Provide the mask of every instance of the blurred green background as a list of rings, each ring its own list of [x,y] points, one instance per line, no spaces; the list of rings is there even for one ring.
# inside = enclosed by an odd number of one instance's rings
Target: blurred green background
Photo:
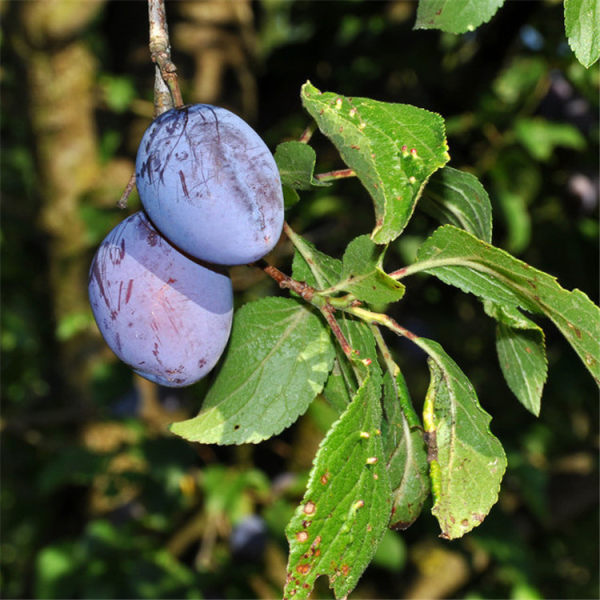
[[[2,597],[13,598],[280,598],[287,553],[284,528],[302,494],[315,449],[334,416],[318,398],[305,416],[278,437],[257,446],[223,447],[192,445],[168,434],[166,424],[196,414],[211,378],[185,390],[165,390],[133,376],[101,341],[86,301],[87,269],[94,251],[109,229],[140,206],[134,193],[127,214],[114,207],[131,174],[138,140],[152,117],[153,70],[147,47],[147,15],[145,2],[44,0],[33,2],[1,1],[2,267],[2,530],[0,548]],[[495,216],[494,243],[598,300],[598,68],[583,69],[565,42],[561,1],[507,2],[489,24],[462,36],[412,30],[417,3],[402,1],[209,0],[202,2],[166,2],[171,38],[185,101],[221,104],[246,118],[274,150],[277,143],[298,137],[310,121],[298,101],[300,85],[309,78],[319,89],[410,104],[436,111],[446,119],[452,166],[473,171],[490,192]],[[494,350],[494,326],[477,301],[432,279],[416,277],[392,315],[407,328],[438,340],[471,378],[510,459],[499,501],[483,524],[460,541],[443,542],[428,506],[410,530],[388,534],[352,598],[598,598],[598,393],[592,379],[551,323],[544,323],[550,370],[539,420],[523,410],[501,377]],[[339,256],[348,241],[373,227],[371,200],[355,180],[305,194],[288,216],[289,223],[324,251]],[[416,404],[420,408],[429,378],[423,356],[409,345],[391,339]],[[435,223],[418,211],[404,234],[386,255],[389,269],[406,264]],[[237,304],[279,292],[260,270],[242,267],[232,269]],[[343,166],[330,144],[317,133],[313,139],[320,172]],[[292,249],[283,239],[268,260],[289,273]],[[331,598],[325,580],[319,580],[314,598]]]

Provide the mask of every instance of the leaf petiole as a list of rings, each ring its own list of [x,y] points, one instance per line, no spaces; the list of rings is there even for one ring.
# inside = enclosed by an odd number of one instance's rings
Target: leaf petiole
[[[316,179],[322,182],[326,182],[333,181],[344,178],[355,177],[357,173],[352,169],[347,168],[345,169],[333,170],[328,172],[320,173],[315,175],[315,179]]]

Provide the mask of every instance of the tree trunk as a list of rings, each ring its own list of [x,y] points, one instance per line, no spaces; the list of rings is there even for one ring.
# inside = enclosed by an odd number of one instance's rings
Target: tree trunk
[[[20,28],[16,40],[26,71],[31,128],[34,137],[41,205],[38,226],[48,239],[51,294],[56,322],[60,326],[66,319],[89,314],[87,283],[88,260],[84,226],[80,214],[82,197],[90,192],[97,181],[100,168],[97,149],[98,142],[94,118],[94,88],[97,62],[80,35],[101,8],[104,0],[89,0],[85,2],[74,2],[67,0],[38,0],[22,3],[19,8]],[[86,395],[90,351],[97,343],[97,334],[91,326],[61,343],[61,372],[68,389],[83,401]]]

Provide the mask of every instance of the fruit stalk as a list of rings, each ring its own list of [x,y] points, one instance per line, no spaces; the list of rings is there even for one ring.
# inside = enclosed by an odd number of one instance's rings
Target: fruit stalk
[[[171,59],[169,37],[165,11],[164,0],[148,0],[149,26],[149,47],[152,60],[155,64],[154,105],[154,118],[175,107],[179,107],[183,105],[182,97],[177,78],[176,67]],[[126,209],[129,197],[136,183],[135,178],[135,173],[133,173],[117,204],[119,209]]]
[[[149,46],[152,61],[157,65],[155,85],[155,117],[174,107],[182,107],[183,103],[176,72],[176,67],[171,59],[171,51],[165,9],[164,0],[148,0],[150,41]],[[171,99],[167,99],[161,91],[164,86],[157,80],[162,79],[170,91]]]

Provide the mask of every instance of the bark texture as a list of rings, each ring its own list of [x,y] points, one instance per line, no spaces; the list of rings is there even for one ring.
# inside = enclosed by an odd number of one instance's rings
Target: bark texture
[[[48,240],[51,290],[56,322],[89,312],[87,292],[88,249],[84,224],[81,218],[81,200],[91,192],[99,178],[98,141],[94,118],[95,100],[96,60],[80,36],[102,7],[103,0],[76,2],[65,0],[36,0],[19,5],[19,26],[16,42],[26,70],[31,129],[34,138],[41,206],[37,225]],[[91,349],[97,336],[91,326],[61,344],[62,373],[68,388],[84,397]]]

